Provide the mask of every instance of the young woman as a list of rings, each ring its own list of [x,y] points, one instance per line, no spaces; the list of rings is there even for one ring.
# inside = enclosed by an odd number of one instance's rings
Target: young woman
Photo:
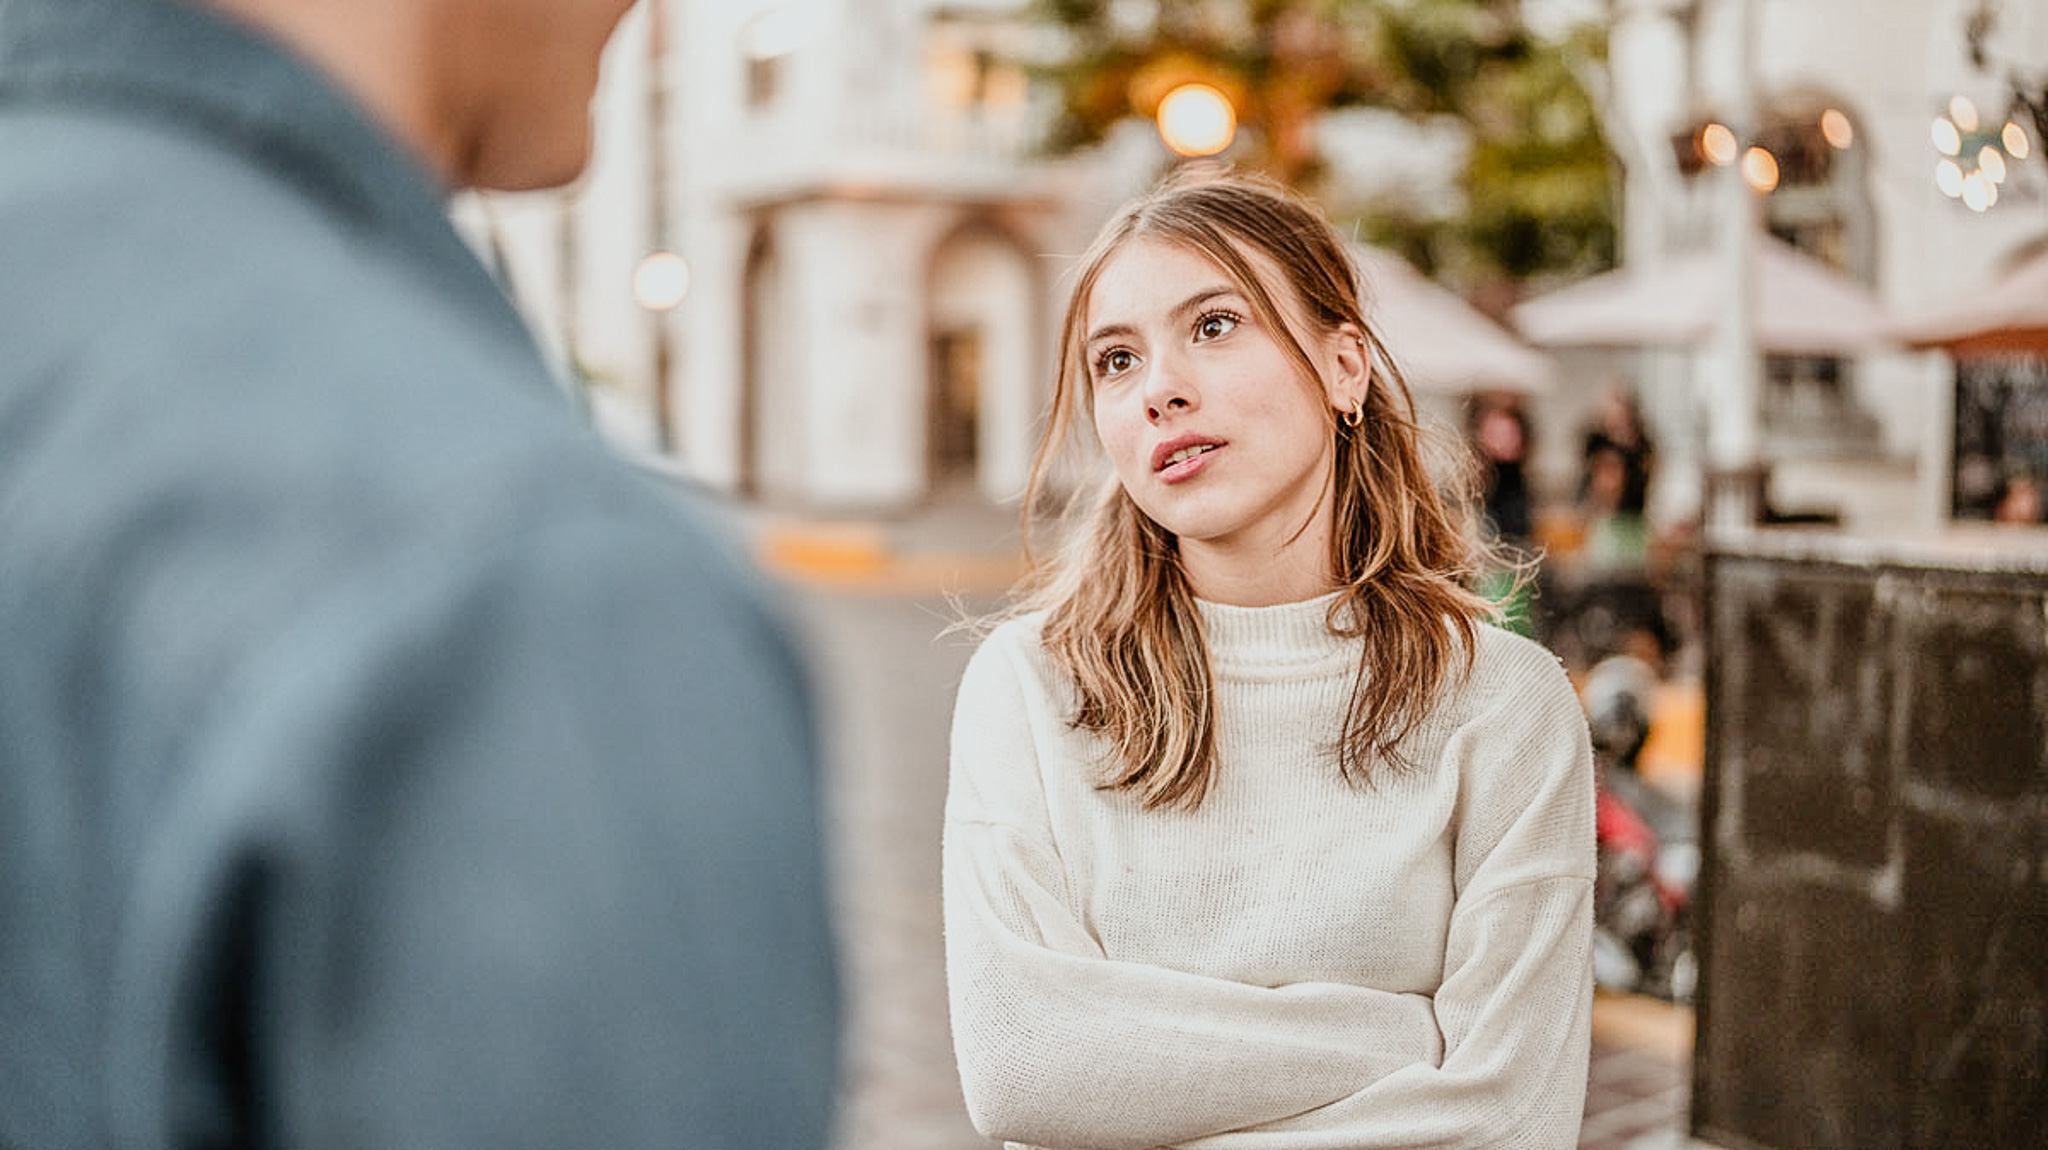
[[[1588,1061],[1595,789],[1583,713],[1558,662],[1534,644],[1487,624],[1490,605],[1467,589],[1483,556],[1423,465],[1410,398],[1365,317],[1343,244],[1319,213],[1280,189],[1249,177],[1204,175],[1173,179],[1114,218],[1081,264],[1066,318],[1055,410],[1027,506],[1083,410],[1115,474],[1021,611],[989,634],[962,680],[955,717],[943,861],[952,1024],[968,1110],[984,1135],[1038,1147],[1231,1150],[1575,1145]]]

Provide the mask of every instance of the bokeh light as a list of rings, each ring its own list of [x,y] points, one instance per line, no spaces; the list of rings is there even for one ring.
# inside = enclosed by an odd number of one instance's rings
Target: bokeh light
[[[1777,160],[1769,150],[1760,146],[1752,146],[1744,152],[1741,169],[1744,180],[1753,190],[1766,194],[1776,188],[1780,177],[1780,170]]]
[[[2030,155],[2030,144],[2025,131],[2017,122],[2007,121],[2001,132],[2001,142],[2007,153],[2015,159],[2024,160]]]
[[[1739,144],[1734,133],[1728,126],[1716,122],[1707,124],[1702,128],[1700,137],[1701,153],[1709,162],[1717,166],[1726,166],[1736,159]]]
[[[634,272],[632,284],[635,298],[641,306],[651,311],[668,311],[679,305],[687,294],[690,284],[690,273],[686,262],[678,255],[666,251],[654,253],[643,259]]]
[[[1979,115],[1974,103],[1964,96],[1958,94],[1949,101],[1949,118],[1961,132],[1967,133],[1976,131],[1979,125]]]
[[[1848,116],[1838,109],[1830,108],[1824,111],[1821,117],[1820,125],[1823,136],[1830,146],[1838,150],[1845,150],[1854,143],[1854,131],[1852,123]]]
[[[1987,145],[1980,149],[1977,158],[1977,168],[1995,184],[2002,184],[2006,179],[2007,171],[2003,155],[1994,147]]]
[[[1934,145],[1943,155],[1952,156],[1959,154],[1961,147],[1961,136],[1957,126],[1953,121],[1945,117],[1940,117],[1934,120],[1931,130],[1931,138]]]
[[[1964,176],[1960,166],[1954,159],[1944,158],[1936,164],[1935,179],[1937,186],[1943,193],[1951,198],[1958,198],[1962,192]]]
[[[1237,123],[1235,110],[1227,96],[1217,88],[1207,84],[1190,83],[1176,87],[1161,100],[1156,117],[1159,133],[1166,145],[1177,154],[1190,157],[1215,155],[1228,148],[1234,139]]]
[[[1961,197],[1962,202],[1974,212],[1984,212],[1996,204],[1998,196],[1996,185],[1981,172],[1972,172],[1963,179]]]

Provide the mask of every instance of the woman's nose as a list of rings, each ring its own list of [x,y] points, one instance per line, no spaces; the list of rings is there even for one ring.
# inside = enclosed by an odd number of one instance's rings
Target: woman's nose
[[[1169,413],[1193,409],[1196,404],[1196,393],[1177,363],[1168,356],[1156,361],[1148,374],[1144,396],[1148,421],[1157,422]]]

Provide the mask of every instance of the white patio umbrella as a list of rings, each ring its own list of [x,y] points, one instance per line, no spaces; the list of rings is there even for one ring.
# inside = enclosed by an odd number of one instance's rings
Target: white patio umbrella
[[[1941,347],[1960,357],[2008,351],[2048,352],[2048,237],[2027,247],[1987,284],[1937,308],[1902,321],[1894,331],[1910,347]]]
[[[1404,377],[1416,392],[1455,396],[1484,391],[1507,391],[1534,395],[1550,391],[1556,370],[1548,356],[1530,347],[1453,292],[1433,282],[1396,254],[1368,245],[1353,244],[1350,252],[1360,268],[1366,293],[1365,312]]]
[[[1682,253],[1649,268],[1625,267],[1519,303],[1510,312],[1510,321],[1525,339],[1540,346],[1677,347],[1701,344],[1712,335],[1718,322],[1723,276],[1717,252],[1707,249]],[[1878,297],[1864,285],[1775,238],[1759,233],[1753,240],[1751,264],[1755,341],[1762,352],[1850,356],[1893,342],[1892,322]]]

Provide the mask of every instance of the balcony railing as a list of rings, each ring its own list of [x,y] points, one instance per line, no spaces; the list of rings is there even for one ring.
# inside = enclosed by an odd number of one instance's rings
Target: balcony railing
[[[794,108],[753,115],[736,122],[712,154],[720,156],[719,180],[744,198],[771,198],[823,187],[854,185],[878,191],[943,194],[974,190],[1014,190],[1025,174],[1036,131],[1021,110],[945,109],[926,107],[878,108],[846,106],[818,116]]]

